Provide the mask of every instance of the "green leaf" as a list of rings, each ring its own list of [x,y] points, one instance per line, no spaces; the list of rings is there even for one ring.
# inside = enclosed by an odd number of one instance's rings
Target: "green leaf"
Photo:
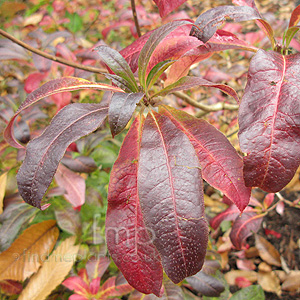
[[[80,16],[76,13],[72,13],[66,12],[66,17],[71,21],[65,25],[72,33],[75,33],[83,29],[83,22]]]
[[[117,51],[107,46],[103,45],[102,45],[95,48],[94,49],[99,55],[101,59],[114,73],[127,81],[129,87],[132,92],[137,92],[139,91],[138,86],[134,77],[134,75],[131,70],[128,64],[121,54]]]
[[[140,83],[144,89],[145,87],[146,89],[146,72],[151,56],[155,49],[158,45],[166,36],[177,28],[177,27],[188,24],[192,23],[189,21],[178,20],[176,21],[165,24],[158,29],[153,32],[141,51],[140,54],[138,62],[138,75]]]
[[[246,287],[235,293],[233,295],[230,299],[231,300],[263,300],[265,299],[265,295],[263,290],[261,286],[257,285],[251,285],[253,286]]]
[[[300,27],[298,26],[295,26],[288,28],[284,35],[283,40],[283,44],[285,41],[285,47],[289,47],[289,45],[291,41],[295,35],[299,30]]]
[[[147,90],[149,90],[160,76],[161,76],[166,69],[173,64],[176,60],[167,60],[160,62],[152,68],[147,77],[146,84]]]

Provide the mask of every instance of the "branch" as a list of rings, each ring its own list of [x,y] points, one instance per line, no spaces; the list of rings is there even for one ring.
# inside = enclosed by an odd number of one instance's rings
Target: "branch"
[[[11,35],[1,29],[0,30],[0,35],[2,35],[15,43],[28,50],[36,54],[53,61],[72,67],[83,70],[95,73],[104,74],[102,73],[107,73],[107,70],[105,69],[88,66],[87,66],[67,60],[47,53],[43,51],[36,49],[25,43],[17,39]]]
[[[239,106],[235,104],[230,104],[222,102],[217,103],[212,105],[206,105],[198,102],[193,99],[187,95],[181,92],[173,92],[173,94],[192,106],[193,106],[202,110],[205,112],[214,112],[222,110],[229,110],[233,111],[238,110]]]
[[[141,37],[141,33],[139,24],[136,11],[135,0],[131,0],[131,7],[132,11],[135,24],[136,29],[137,31],[138,37]]]

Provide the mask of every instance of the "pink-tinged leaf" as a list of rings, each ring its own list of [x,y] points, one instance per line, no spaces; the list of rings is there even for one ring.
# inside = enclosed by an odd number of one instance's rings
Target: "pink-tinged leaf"
[[[69,299],[70,300],[87,300],[87,297],[76,294],[74,294],[70,296]]]
[[[97,259],[93,257],[87,262],[86,267],[87,273],[90,280],[94,279],[94,278],[98,277],[102,278],[103,274],[104,274],[108,267],[111,262],[109,258],[107,257],[101,257]]]
[[[119,273],[116,279],[115,284],[115,290],[112,294],[111,292],[111,296],[121,296],[129,293],[133,291],[135,289],[130,285],[129,285],[124,276],[120,273]]]
[[[100,289],[100,290],[97,295],[98,298],[96,299],[101,299],[105,300],[112,299],[112,297],[122,296],[132,291],[133,289],[128,283],[124,285],[118,286],[116,286],[116,277],[111,277],[104,283]]]
[[[251,60],[246,88],[239,110],[239,138],[241,150],[247,154],[244,158],[244,177],[247,186],[257,186],[268,192],[274,193],[280,191],[293,177],[299,165],[300,161],[299,149],[300,143],[300,104],[298,100],[300,96],[299,72],[300,64],[300,54],[286,56],[273,52],[266,52],[260,49],[255,56]]]
[[[105,84],[92,82],[84,79],[72,77],[66,77],[58,79],[52,80],[46,83],[36,90],[32,92],[20,106],[13,117],[10,121],[4,132],[4,137],[8,143],[12,146],[16,148],[23,148],[15,138],[13,132],[13,123],[16,118],[22,111],[43,98],[54,94],[68,91],[72,91],[82,89],[92,89],[109,91],[118,92],[123,92],[120,88],[112,86]]]
[[[59,110],[65,106],[71,103],[72,97],[72,93],[70,92],[62,92],[64,93],[54,94],[50,96],[52,101],[56,104],[58,110]]]
[[[156,93],[153,97],[160,96],[162,96],[178,91],[190,89],[194,87],[201,86],[218,88],[219,89],[223,92],[232,97],[239,103],[239,99],[237,94],[234,89],[226,85],[222,84],[217,84],[206,80],[200,77],[186,76],[180,79],[176,82],[166,87],[160,91]]]
[[[100,286],[100,282],[101,278],[99,277],[92,279],[89,287],[90,290],[90,294],[94,295],[98,293],[97,292],[99,291]]]
[[[217,229],[223,221],[232,221],[236,219],[240,214],[241,213],[239,209],[234,205],[232,205],[229,207],[224,211],[220,213],[216,216],[210,220],[210,224],[213,229]],[[247,211],[251,211],[254,210],[250,207],[246,207],[245,212]]]
[[[160,16],[163,18],[164,17],[173,11],[181,5],[187,1],[188,0],[154,0],[155,3],[158,7]]]
[[[243,178],[243,162],[241,158],[225,136],[213,126],[204,120],[196,118],[182,111],[177,110],[168,106],[160,106],[160,112],[170,118],[175,125],[179,128],[187,135],[195,149],[200,162],[203,178],[210,184],[221,191],[236,204],[240,211],[243,211],[249,202],[251,189],[245,186]]]
[[[235,248],[239,250],[245,245],[246,239],[248,237],[259,230],[263,217],[262,215],[258,215],[254,212],[248,211],[250,212],[245,212],[236,218],[231,231],[230,236],[231,241]]]
[[[139,157],[141,133],[140,129],[142,121],[137,117],[131,127],[123,142],[118,158],[113,167],[111,174],[108,193],[108,207],[106,219],[106,240],[108,249],[112,258],[129,283],[138,290],[146,294],[153,293],[159,296],[163,275],[162,268],[158,252],[153,245],[144,223],[139,201],[137,186],[137,175],[139,164]]]
[[[152,235],[153,242],[161,257],[164,269],[169,278],[175,283],[182,281],[185,277],[196,274],[202,267],[206,253],[208,228],[204,215],[204,206],[202,180],[199,162],[194,149],[186,135],[167,117],[151,111],[147,117],[143,128],[138,175],[138,187],[141,206],[146,227]]]
[[[269,208],[271,205],[273,203],[275,194],[273,193],[268,193],[265,198],[263,202],[263,204],[265,208]]]
[[[30,93],[32,92],[39,87],[44,78],[49,74],[45,73],[36,72],[29,75],[25,81],[24,86],[24,91],[25,89],[26,93]]]
[[[221,293],[225,290],[225,288],[222,282],[212,276],[208,275],[201,271],[196,274],[196,275],[186,278],[186,280],[196,292],[199,292],[204,295],[208,297],[219,297]]]
[[[145,44],[140,53],[138,63],[138,75],[140,83],[144,89],[146,86],[146,72],[152,55],[154,51],[161,41],[169,34],[177,28],[179,27],[187,24],[191,24],[191,21],[179,20],[178,21],[174,21],[166,24],[160,27],[153,32]]]
[[[63,164],[71,170],[75,172],[84,173],[90,173],[94,172],[98,168],[93,158],[89,156],[78,156],[74,158],[72,158],[69,156],[65,155],[62,159],[61,161],[62,163]]]
[[[68,106],[59,111],[50,124],[40,136],[30,141],[27,147],[25,159],[17,175],[19,191],[24,200],[28,203],[36,207],[41,208],[41,200],[51,182],[59,162],[63,156],[65,151],[70,144],[81,137],[86,135],[94,131],[101,125],[108,113],[108,108],[104,107],[100,104],[75,103]]]
[[[300,17],[300,5],[298,5],[294,10],[292,13],[289,24],[289,28],[290,28],[297,25],[299,23]]]
[[[136,108],[136,106],[144,96],[144,93],[114,93],[112,97],[110,102],[108,115],[111,132],[113,137],[118,134],[124,129],[131,118]]]
[[[284,214],[285,206],[284,202],[283,201],[279,202],[276,206],[276,211],[278,214],[282,216]]]
[[[194,36],[205,43],[213,36],[216,31],[218,26],[222,24],[225,20],[229,18],[234,20],[235,22],[248,21],[248,20],[261,19],[260,14],[254,9],[250,7],[246,6],[237,7],[231,6],[220,6],[211,9],[205,12],[198,17],[194,25],[191,30],[190,35]]]
[[[256,20],[257,25],[263,30],[268,37],[271,42],[273,49],[276,43],[274,36],[274,33],[272,28],[268,22],[262,19],[262,16],[261,18]],[[252,8],[260,15],[255,3],[254,0],[233,0],[232,2],[237,5],[240,6],[247,6]]]
[[[63,165],[59,165],[55,174],[55,180],[58,185],[66,190],[66,192],[64,196],[68,202],[72,204],[72,206],[76,209],[80,207],[84,204],[85,200],[85,179],[79,175],[70,170],[66,167]]]
[[[23,289],[23,287],[21,283],[17,281],[11,280],[4,280],[0,281],[0,291],[5,294],[8,295],[15,295],[20,294]]]
[[[72,276],[63,281],[62,284],[63,285],[69,289],[72,290],[77,293],[83,294],[87,294],[89,290],[89,286],[81,277],[77,276]]]

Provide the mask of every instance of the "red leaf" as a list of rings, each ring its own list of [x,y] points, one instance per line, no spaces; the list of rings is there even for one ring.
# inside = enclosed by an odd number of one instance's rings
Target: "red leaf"
[[[91,257],[87,263],[86,266],[87,273],[89,277],[90,281],[91,280],[99,276],[100,280],[107,269],[111,261],[110,260],[108,257],[101,257],[97,259],[95,257]]]
[[[294,10],[292,13],[289,24],[289,28],[290,28],[297,25],[300,19],[300,5],[298,5]]]
[[[32,92],[39,87],[44,78],[49,74],[45,73],[36,72],[29,75],[25,81],[24,87],[24,91],[25,89],[26,93],[30,93]]]
[[[129,283],[138,290],[146,294],[153,293],[159,296],[163,275],[159,256],[149,236],[144,223],[140,207],[137,186],[137,171],[139,166],[140,128],[142,122],[137,117],[123,142],[118,158],[113,167],[110,179],[108,195],[108,207],[106,221],[106,238],[108,249],[112,258]]]
[[[77,276],[72,276],[63,281],[62,285],[63,285],[69,289],[74,291],[77,293],[84,294],[82,295],[88,294],[89,290],[89,286],[87,282],[84,281],[81,277]]]
[[[19,114],[22,111],[43,98],[57,93],[76,90],[81,89],[92,89],[105,90],[117,92],[122,92],[121,88],[111,86],[106,84],[102,84],[89,81],[84,79],[72,77],[65,77],[58,79],[52,80],[46,83],[36,90],[32,92],[20,106],[13,117],[10,121],[4,132],[4,137],[8,143],[12,146],[16,148],[24,148],[15,138],[13,132],[13,125],[14,121]]]
[[[100,104],[75,103],[65,107],[54,117],[51,123],[40,136],[30,141],[27,147],[25,159],[17,175],[19,191],[24,200],[28,203],[36,207],[41,208],[41,200],[51,182],[59,162],[63,156],[68,145],[81,137],[91,133],[101,125],[107,115],[108,109]]]
[[[210,224],[213,229],[217,229],[223,221],[232,221],[236,219],[240,214],[241,213],[239,209],[234,205],[232,205],[229,207],[224,211],[220,213],[216,216],[210,220]],[[245,211],[251,211],[254,210],[250,207],[246,207]]]
[[[204,217],[204,207],[201,172],[199,162],[194,149],[186,135],[172,123],[168,117],[152,112],[148,114],[144,125],[141,144],[138,178],[138,188],[145,224],[152,236],[154,244],[160,254],[165,272],[174,283],[182,281],[185,277],[193,275],[201,269],[205,257],[207,242],[207,224]]]
[[[299,74],[298,70],[300,65],[300,54],[286,56],[273,52],[266,52],[260,49],[251,61],[248,76],[248,80],[243,98],[239,110],[239,138],[241,150],[248,154],[244,159],[244,177],[247,186],[257,186],[268,192],[274,193],[280,191],[292,178],[300,163],[299,147],[300,143],[300,121],[299,116],[300,104],[298,100],[300,96]]]
[[[160,16],[163,18],[164,17],[174,10],[187,1],[188,0],[154,0],[159,9]]]
[[[13,295],[20,294],[23,288],[22,284],[20,282],[12,280],[3,280],[1,281],[0,282],[0,291],[2,292],[7,295]],[[4,295],[2,293],[0,294]]]
[[[66,167],[62,165],[60,165],[57,170],[56,174],[55,175],[55,179],[58,185],[66,190],[66,194],[64,194],[64,196],[68,202],[72,204],[72,206],[76,209],[82,206],[85,202],[85,179],[79,175],[73,172]]]
[[[69,104],[70,104],[72,97],[72,93],[70,92],[65,92],[63,93],[51,95],[51,98],[52,100],[56,105],[58,109],[59,110],[65,106]]]
[[[230,238],[233,245],[239,250],[244,246],[246,238],[250,236],[253,232],[255,233],[259,230],[262,220],[263,215],[258,215],[254,212],[249,211],[251,212],[244,212],[241,216],[237,217],[235,222],[234,223],[230,234]]]
[[[210,184],[221,191],[236,204],[241,212],[249,203],[251,189],[247,188],[243,181],[243,172],[242,174],[243,163],[241,158],[225,136],[213,126],[204,120],[198,119],[186,113],[167,106],[161,106],[159,111],[163,114],[168,116],[176,126],[182,130],[187,135],[195,149],[200,162],[204,179]]]

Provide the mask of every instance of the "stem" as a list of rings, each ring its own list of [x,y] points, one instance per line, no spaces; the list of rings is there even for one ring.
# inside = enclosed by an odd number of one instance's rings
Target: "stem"
[[[135,0],[131,0],[131,7],[133,15],[135,26],[137,31],[138,37],[141,37],[141,33],[139,24],[136,11]]]
[[[107,70],[105,69],[88,66],[87,66],[67,60],[47,53],[43,51],[36,49],[25,43],[19,40],[1,29],[0,30],[0,35],[4,36],[5,37],[24,48],[36,54],[48,59],[62,64],[65,65],[79,69],[91,72],[100,74],[107,73]]]
[[[221,104],[221,102],[211,105],[206,105],[198,102],[193,99],[187,95],[181,92],[173,92],[173,94],[183,100],[189,104],[206,112],[214,112],[222,110],[232,110],[230,111],[238,110],[239,106],[235,104],[230,104],[222,102]]]

